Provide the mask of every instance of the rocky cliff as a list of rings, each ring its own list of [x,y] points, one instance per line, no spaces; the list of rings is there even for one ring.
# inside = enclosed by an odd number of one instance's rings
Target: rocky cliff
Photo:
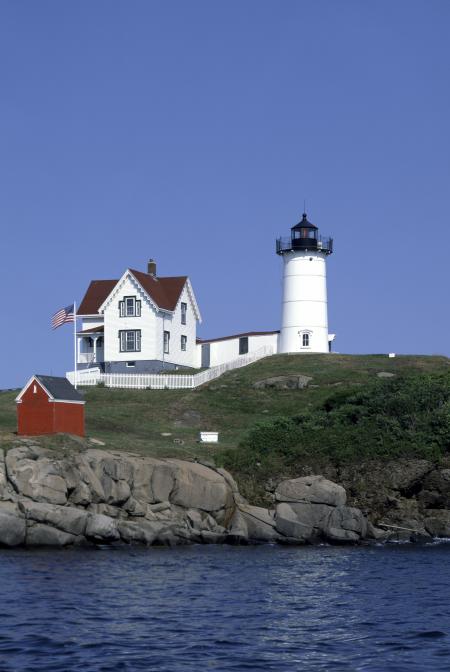
[[[347,504],[360,509],[371,523],[396,533],[398,539],[405,539],[431,536],[450,538],[450,458],[444,458],[435,462],[423,459],[377,459],[343,463],[337,465],[325,460],[313,464],[299,461],[295,470],[296,475],[305,476],[316,473],[320,473],[329,480],[340,483],[345,489],[347,494]],[[269,505],[276,500],[276,491],[280,477],[269,480],[265,485],[265,496],[259,500],[267,501]],[[289,478],[291,474],[285,473],[283,478]]]
[[[63,546],[89,544],[126,544],[247,543],[268,542],[301,544],[327,541],[333,543],[356,543],[368,539],[386,539],[400,535],[411,537],[410,532],[392,527],[375,528],[358,507],[347,505],[347,493],[343,487],[319,475],[309,475],[282,481],[273,490],[273,505],[269,508],[253,506],[242,497],[232,476],[224,470],[203,464],[175,459],[156,459],[133,454],[94,449],[68,452],[59,455],[31,440],[20,440],[4,454],[0,453],[0,544],[4,546]],[[422,535],[441,534],[447,530],[437,519],[427,530],[421,529]]]
[[[136,543],[148,545],[157,544],[278,542],[283,543],[312,543],[316,541],[357,542],[367,537],[367,521],[358,509],[346,506],[345,489],[318,475],[282,482],[277,489],[275,506],[270,509],[252,506],[239,494],[237,486],[231,475],[224,470],[203,464],[175,459],[157,459],[131,454],[92,449],[58,455],[33,440],[21,440],[0,457],[0,544],[4,546],[62,546],[86,544]]]

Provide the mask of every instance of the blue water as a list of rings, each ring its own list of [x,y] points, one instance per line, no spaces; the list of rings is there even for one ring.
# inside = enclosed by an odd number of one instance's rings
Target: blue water
[[[160,549],[0,551],[0,670],[21,672],[147,670],[178,672],[221,670],[288,671],[370,670],[383,672],[450,671],[450,627],[449,544],[420,547],[408,545],[362,548],[318,547],[312,548],[194,546],[172,549]]]

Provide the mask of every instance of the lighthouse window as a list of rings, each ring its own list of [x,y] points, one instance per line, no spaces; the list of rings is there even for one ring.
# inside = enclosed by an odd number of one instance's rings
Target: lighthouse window
[[[308,333],[304,333],[302,336],[302,346],[305,347],[309,347],[310,343],[310,337]]]
[[[248,337],[241,337],[239,340],[239,353],[240,355],[249,353],[248,352]]]

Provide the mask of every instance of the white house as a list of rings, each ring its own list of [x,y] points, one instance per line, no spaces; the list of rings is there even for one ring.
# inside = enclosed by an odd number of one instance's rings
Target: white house
[[[106,373],[125,372],[152,372],[183,367],[198,367],[196,336],[197,323],[202,320],[192,286],[188,277],[157,277],[155,261],[150,260],[147,273],[128,268],[119,280],[95,280],[91,282],[79,307],[78,314],[82,321],[81,329],[77,334],[77,360],[79,368],[97,367]]]

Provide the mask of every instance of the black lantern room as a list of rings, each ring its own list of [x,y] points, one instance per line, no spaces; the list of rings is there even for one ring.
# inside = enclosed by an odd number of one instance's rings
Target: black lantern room
[[[303,250],[320,251],[328,255],[332,253],[333,249],[333,242],[332,238],[325,238],[319,235],[318,227],[308,221],[306,213],[303,213],[301,221],[291,228],[291,234],[290,238],[279,238],[276,242],[276,248],[277,254],[283,254],[290,251],[299,251]]]

